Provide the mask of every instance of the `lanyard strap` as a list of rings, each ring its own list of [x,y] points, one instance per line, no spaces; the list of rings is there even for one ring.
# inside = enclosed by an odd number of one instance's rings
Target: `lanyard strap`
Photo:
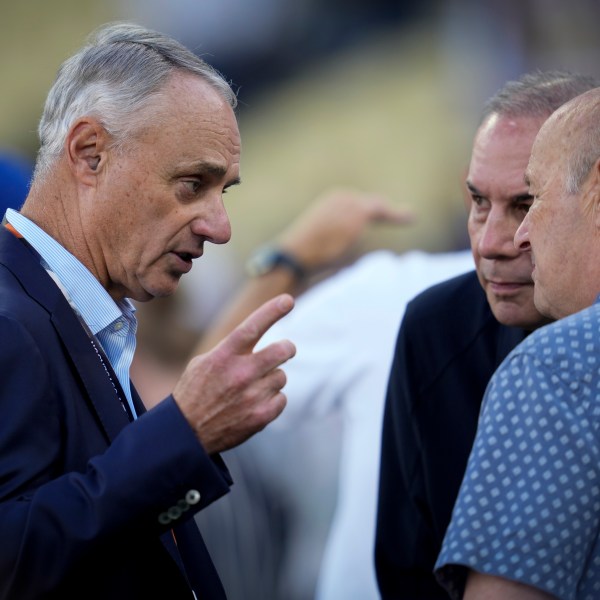
[[[2,223],[6,229],[10,231],[13,235],[19,239],[24,239],[22,235],[15,229],[13,225],[9,223],[6,219],[6,217],[5,216]]]

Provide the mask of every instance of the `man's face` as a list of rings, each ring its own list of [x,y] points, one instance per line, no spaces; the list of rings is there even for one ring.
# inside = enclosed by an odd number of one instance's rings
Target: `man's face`
[[[532,201],[524,177],[534,139],[544,119],[540,118],[518,118],[500,117],[494,114],[487,118],[476,134],[466,183],[470,197],[469,205],[468,229],[478,277],[485,292],[492,311],[498,321],[506,325],[532,329],[546,321],[536,309],[533,300],[532,264],[530,254],[514,247],[514,235],[527,212]]]
[[[233,109],[206,83],[195,76],[178,74],[171,79],[160,99],[156,100],[149,112],[148,123],[121,152],[109,149],[107,163],[84,223],[86,238],[96,242],[95,256],[100,255],[99,264],[95,265],[101,280],[113,298],[129,297],[141,301],[174,293],[181,275],[192,269],[192,259],[202,255],[204,242],[225,243],[230,239],[230,223],[223,204],[222,195],[227,187],[239,182],[240,137]]]
[[[577,194],[568,194],[565,183],[566,169],[564,157],[568,149],[565,143],[567,136],[561,133],[562,129],[554,128],[548,133],[545,127],[536,140],[526,174],[530,192],[534,200],[531,208],[515,237],[515,244],[525,250],[529,250],[534,264],[533,277],[535,284],[534,301],[540,312],[556,319],[569,315],[591,305],[600,290],[595,287],[600,270],[595,259],[597,247],[597,231],[593,217],[594,179],[593,174],[586,180]]]

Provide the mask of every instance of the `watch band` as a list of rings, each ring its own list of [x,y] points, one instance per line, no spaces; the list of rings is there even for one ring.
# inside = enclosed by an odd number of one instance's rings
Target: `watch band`
[[[306,271],[293,255],[276,246],[270,245],[258,248],[251,256],[246,264],[246,271],[250,277],[255,277],[267,274],[277,268],[283,267],[291,271],[297,279],[302,279],[307,275]]]

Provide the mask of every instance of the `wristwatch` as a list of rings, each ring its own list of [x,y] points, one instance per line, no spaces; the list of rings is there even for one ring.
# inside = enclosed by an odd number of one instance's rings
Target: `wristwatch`
[[[246,271],[249,276],[256,277],[267,274],[277,268],[282,267],[288,269],[294,274],[296,278],[301,279],[306,276],[306,271],[294,257],[277,246],[273,245],[266,245],[258,248],[250,257],[246,264]]]

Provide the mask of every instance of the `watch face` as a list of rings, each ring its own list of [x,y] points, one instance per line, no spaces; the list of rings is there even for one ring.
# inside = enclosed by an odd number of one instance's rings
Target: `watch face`
[[[298,278],[304,277],[305,273],[302,267],[294,257],[276,247],[268,246],[257,249],[246,264],[246,271],[251,276],[258,276],[266,274],[278,267],[283,267],[289,270]]]
[[[273,269],[278,263],[278,251],[269,247],[264,247],[258,249],[250,258],[246,266],[248,274],[252,276],[259,276],[267,273]]]

